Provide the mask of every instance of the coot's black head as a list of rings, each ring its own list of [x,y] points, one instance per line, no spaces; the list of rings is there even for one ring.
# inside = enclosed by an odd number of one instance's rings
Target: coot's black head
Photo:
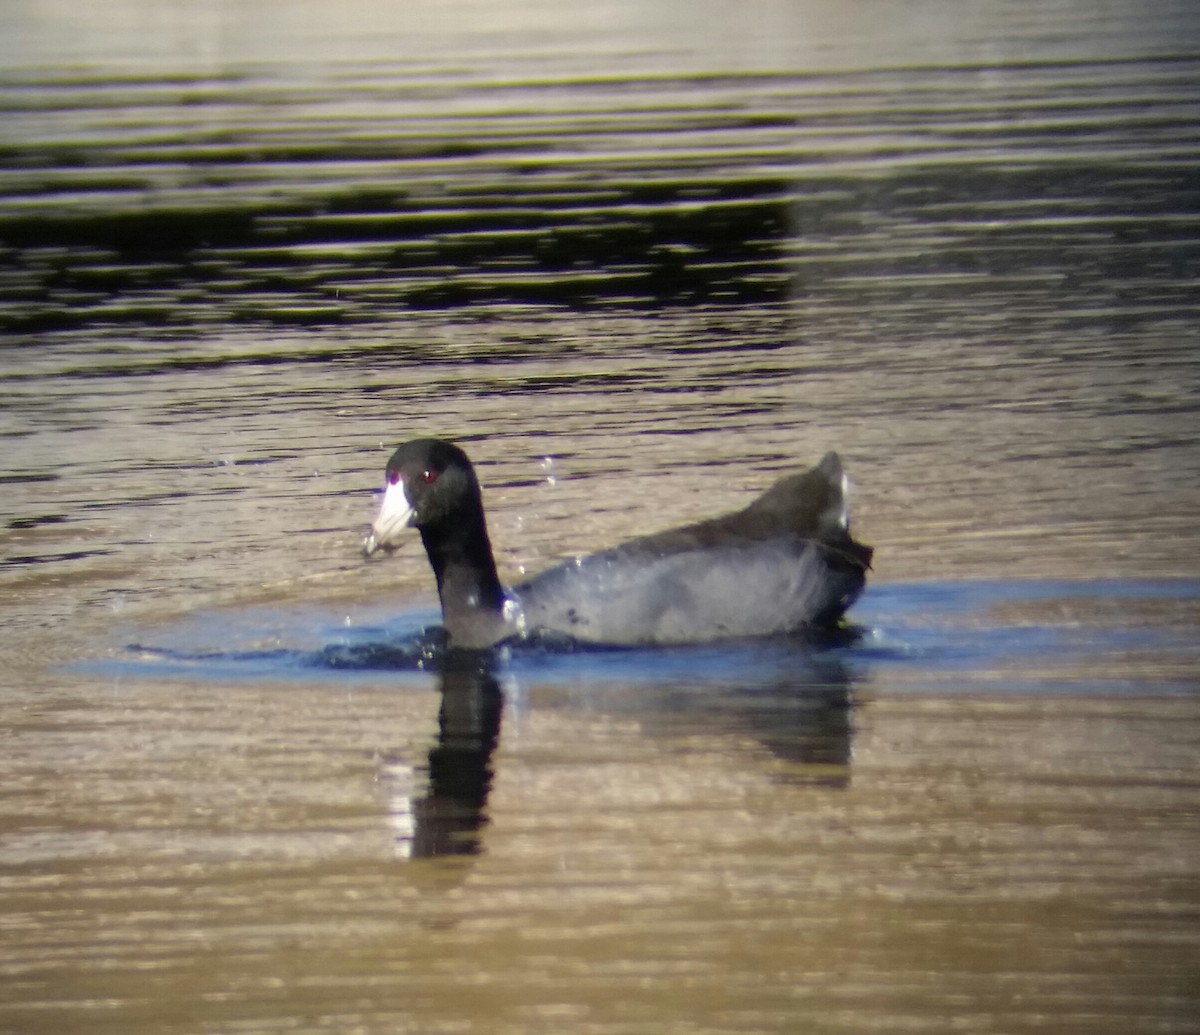
[[[386,469],[386,486],[379,514],[363,546],[364,553],[368,556],[381,549],[389,552],[399,545],[406,529],[416,527],[426,534],[471,529],[482,523],[482,504],[479,486],[473,467],[463,451],[451,443],[435,439],[415,439],[400,446],[389,460]]]

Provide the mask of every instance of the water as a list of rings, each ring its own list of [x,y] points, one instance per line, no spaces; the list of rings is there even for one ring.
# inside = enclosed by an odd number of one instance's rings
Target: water
[[[1200,824],[1198,342],[1200,23],[1190,4],[792,4],[537,4],[360,4],[352,20],[310,4],[125,3],[85,8],[44,3],[0,13],[0,432],[6,445],[0,537],[0,924],[0,1032],[776,1031],[1177,1032],[1196,1031]],[[415,433],[456,437],[478,461],[502,574],[514,580],[561,557],[740,505],[774,476],[838,448],[853,479],[855,532],[878,551],[856,641],[822,650],[788,642],[660,651],[514,651],[489,670],[437,670],[419,647],[436,605],[419,548],[370,564],[357,554],[390,449]]]

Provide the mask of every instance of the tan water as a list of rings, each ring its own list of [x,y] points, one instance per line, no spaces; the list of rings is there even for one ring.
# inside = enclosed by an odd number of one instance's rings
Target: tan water
[[[1189,4],[855,4],[466,4],[360,5],[352,19],[315,4],[126,3],[0,12],[0,488],[0,1031],[17,1033],[452,1032],[1194,1032],[1200,1015],[1200,689],[1198,209],[1200,22]],[[856,533],[878,550],[856,644],[822,652],[787,643],[590,654],[515,651],[487,673],[419,668],[414,637],[437,613],[419,546],[379,564],[357,555],[390,448],[417,433],[457,438],[478,462],[503,576],[739,505],[775,476],[838,448],[852,477]]]

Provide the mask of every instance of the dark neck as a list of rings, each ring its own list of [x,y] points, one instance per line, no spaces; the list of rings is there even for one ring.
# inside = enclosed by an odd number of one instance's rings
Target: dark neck
[[[497,573],[485,522],[480,514],[477,521],[421,528],[422,539],[437,582],[445,627],[452,643],[467,647],[489,646],[503,637],[503,610],[505,598]]]

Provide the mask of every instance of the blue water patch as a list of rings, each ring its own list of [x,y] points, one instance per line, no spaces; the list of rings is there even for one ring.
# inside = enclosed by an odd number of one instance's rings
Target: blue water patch
[[[1145,692],[1176,693],[1200,690],[1200,580],[1163,580],[1023,581],[982,580],[947,583],[885,584],[871,587],[854,612],[869,632],[859,645],[855,656],[881,682],[891,675],[901,676],[921,690],[954,688],[1014,692]],[[913,672],[920,672],[924,679],[911,681]]]
[[[438,612],[421,609],[391,615],[375,611],[342,616],[316,607],[282,609],[253,608],[198,612],[170,627],[131,631],[130,640],[97,664],[114,675],[230,681],[286,680],[309,679],[321,673],[347,678],[384,672],[422,677],[438,655]]]
[[[556,639],[514,644],[497,651],[492,665],[525,685],[550,684],[585,688],[604,684],[744,687],[867,685],[880,692],[1194,693],[1200,680],[1200,638],[1197,627],[1200,580],[1108,580],[1083,582],[978,580],[957,582],[874,584],[851,612],[856,625],[835,638],[791,638],[659,648],[595,649]],[[251,609],[199,613],[170,628],[133,633],[125,645],[86,667],[122,676],[237,681],[377,678],[383,672],[402,682],[425,681],[447,663],[435,611],[367,612],[339,616],[315,607],[277,610]]]

